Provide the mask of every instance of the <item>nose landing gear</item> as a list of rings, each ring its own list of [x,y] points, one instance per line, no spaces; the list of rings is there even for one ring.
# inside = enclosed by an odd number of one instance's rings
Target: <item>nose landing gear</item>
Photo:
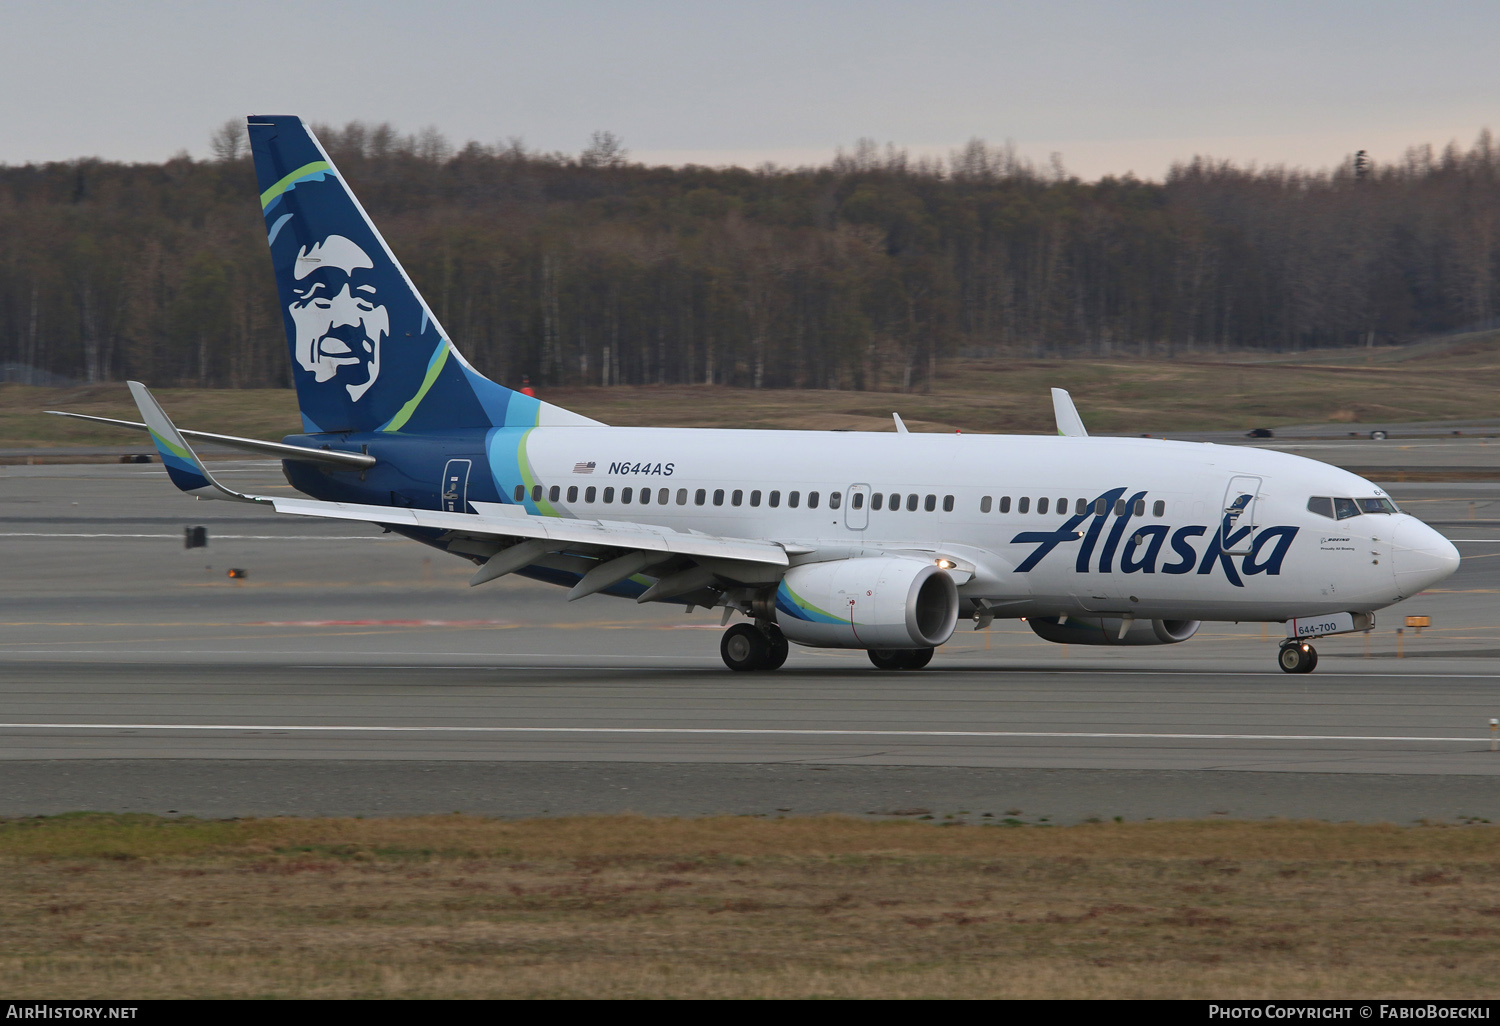
[[[789,644],[779,628],[773,624],[753,624],[741,622],[731,627],[721,637],[721,655],[727,667],[738,672],[771,671],[778,669],[786,660],[789,650]]]
[[[1307,642],[1288,642],[1280,648],[1277,659],[1280,669],[1287,673],[1310,673],[1316,667],[1318,660],[1317,651]]]

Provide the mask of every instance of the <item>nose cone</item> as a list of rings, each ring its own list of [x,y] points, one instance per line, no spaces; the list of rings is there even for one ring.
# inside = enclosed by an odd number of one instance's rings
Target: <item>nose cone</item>
[[[1445,579],[1455,572],[1459,565],[1460,557],[1457,548],[1438,532],[1413,518],[1407,518],[1396,526],[1393,541],[1393,558],[1395,578],[1401,595],[1410,596]]]

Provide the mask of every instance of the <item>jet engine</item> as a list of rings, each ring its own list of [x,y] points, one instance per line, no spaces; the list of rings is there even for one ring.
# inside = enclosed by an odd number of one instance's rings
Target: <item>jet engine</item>
[[[945,643],[953,634],[957,621],[959,604],[955,582],[947,572],[931,562],[908,557],[861,557],[799,565],[788,570],[775,593],[775,618],[783,634],[792,641],[808,646],[874,649],[931,648]]]
[[[1189,640],[1197,631],[1201,622],[1194,620],[1125,620],[1119,617],[1071,617],[1060,623],[1058,617],[1031,617],[1027,621],[1034,633],[1048,641],[1061,644],[1138,646],[1174,644]],[[1129,623],[1122,636],[1121,627]]]

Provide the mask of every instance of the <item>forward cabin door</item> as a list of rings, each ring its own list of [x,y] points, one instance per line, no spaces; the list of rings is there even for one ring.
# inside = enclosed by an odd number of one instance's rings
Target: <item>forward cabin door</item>
[[[852,484],[847,490],[844,516],[846,528],[853,531],[861,531],[867,529],[871,487],[867,484]]]
[[[1220,513],[1220,549],[1230,554],[1244,554],[1250,552],[1256,531],[1255,516],[1255,506],[1261,481],[1259,477],[1237,476],[1230,479]]]
[[[468,513],[467,490],[469,477],[472,466],[472,459],[452,459],[446,462],[440,489],[441,509],[448,512]]]

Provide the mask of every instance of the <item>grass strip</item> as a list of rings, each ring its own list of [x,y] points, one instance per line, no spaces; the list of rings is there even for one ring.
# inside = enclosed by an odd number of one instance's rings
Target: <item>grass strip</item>
[[[274,819],[219,821],[80,814],[0,822],[0,988],[17,997],[124,997],[659,997],[1332,997],[1494,997],[1500,956],[1500,833],[1484,827],[1398,827],[1304,822],[1104,823],[1062,828],[957,825],[835,817],[659,819],[630,816],[501,821],[460,815],[401,819]]]

